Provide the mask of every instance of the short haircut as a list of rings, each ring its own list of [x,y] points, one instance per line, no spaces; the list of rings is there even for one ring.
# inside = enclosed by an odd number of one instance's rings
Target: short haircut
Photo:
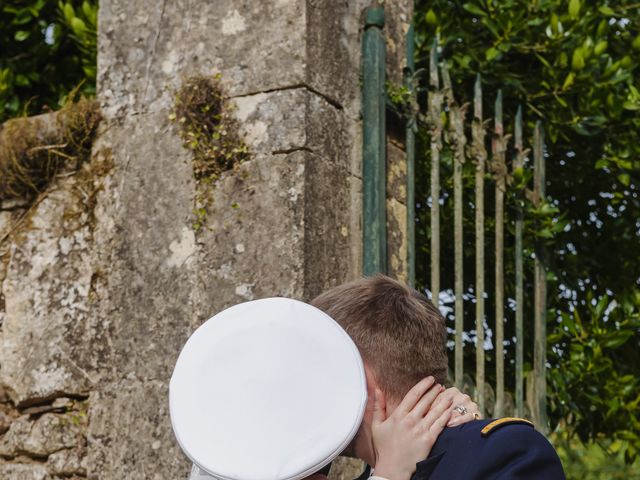
[[[446,380],[448,367],[445,320],[436,307],[423,295],[402,283],[383,275],[376,275],[341,285],[331,289],[315,298],[311,303],[329,315],[346,330],[353,340],[364,359],[372,368],[381,387],[388,396],[400,400],[410,388],[423,378],[430,375],[443,385]]]

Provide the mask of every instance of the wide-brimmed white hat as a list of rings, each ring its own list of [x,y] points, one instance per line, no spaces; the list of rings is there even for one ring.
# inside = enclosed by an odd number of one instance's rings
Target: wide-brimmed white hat
[[[354,437],[361,423],[366,402],[366,384],[362,360],[355,345],[345,331],[325,313],[303,302],[284,298],[271,298],[243,303],[224,310],[200,326],[188,340],[178,358],[170,383],[170,411],[173,430],[182,449],[197,467],[194,478],[213,478],[223,480],[298,480],[320,470],[344,450]]]

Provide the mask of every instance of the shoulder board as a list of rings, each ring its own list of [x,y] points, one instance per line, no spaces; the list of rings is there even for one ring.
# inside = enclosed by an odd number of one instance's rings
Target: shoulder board
[[[482,437],[486,437],[496,430],[504,426],[518,424],[528,425],[534,427],[533,423],[528,420],[522,418],[512,417],[505,417],[493,421],[487,424],[481,431]]]

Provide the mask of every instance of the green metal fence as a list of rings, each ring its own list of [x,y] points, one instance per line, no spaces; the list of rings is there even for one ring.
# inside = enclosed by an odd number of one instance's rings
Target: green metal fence
[[[435,43],[432,48],[428,76],[429,91],[426,105],[406,119],[408,242],[408,279],[413,284],[415,280],[415,168],[415,133],[418,128],[427,132],[430,187],[429,278],[420,282],[429,286],[433,301],[437,306],[441,290],[441,240],[454,243],[454,382],[460,388],[466,388],[464,358],[464,313],[470,302],[465,300],[464,237],[473,236],[475,247],[474,295],[475,299],[475,373],[473,381],[476,401],[486,415],[498,417],[508,414],[531,417],[544,433],[547,429],[546,404],[546,279],[544,246],[538,243],[535,250],[533,312],[525,312],[523,286],[525,277],[523,240],[526,200],[539,207],[545,199],[544,144],[542,125],[538,123],[532,132],[524,132],[522,108],[518,108],[513,125],[504,125],[502,92],[496,92],[492,120],[483,116],[482,78],[478,75],[475,83],[472,105],[462,104],[456,100],[446,62],[439,62]],[[386,270],[385,175],[385,146],[384,11],[378,6],[366,10],[363,44],[363,86],[364,266],[365,275]],[[453,239],[441,239],[441,165],[444,152],[453,160]],[[514,242],[515,307],[505,316],[505,241]],[[505,199],[511,187],[514,174],[533,163],[533,184],[531,189],[514,190],[515,208],[505,209]],[[485,323],[492,329],[495,341],[495,385],[486,384]],[[416,92],[413,58],[413,32],[411,28],[408,33],[405,86],[413,96]],[[515,363],[514,412],[507,409],[505,382],[505,358]],[[473,188],[473,231],[464,232],[464,194],[466,188]],[[504,322],[515,322],[515,348],[507,353],[504,348]],[[525,390],[524,349],[533,349],[533,368]],[[485,188],[492,189],[494,198],[492,223],[485,217]],[[525,320],[534,321],[534,345],[524,345]],[[485,235],[489,224],[494,225],[494,252],[487,252]],[[486,292],[487,264],[492,264],[495,281],[494,292]],[[468,163],[475,171],[473,185],[463,179],[463,170]],[[486,400],[489,390],[495,391],[495,402],[491,409]],[[493,312],[486,312],[485,298],[492,295]],[[513,234],[505,237],[505,227],[513,224]],[[527,143],[526,133],[533,137]]]
[[[506,320],[504,284],[505,223],[510,222],[514,224],[516,301],[515,312],[516,347],[515,352],[515,414],[523,416],[529,413],[544,432],[547,426],[545,373],[546,369],[546,277],[544,263],[544,250],[541,245],[536,249],[535,268],[534,310],[529,317],[533,319],[535,332],[533,377],[535,381],[529,395],[530,412],[526,412],[524,398],[524,382],[523,285],[524,281],[523,256],[523,208],[518,208],[510,218],[505,209],[505,195],[511,182],[512,175],[508,169],[524,169],[528,151],[524,150],[522,110],[518,108],[511,134],[507,135],[503,119],[503,100],[501,91],[496,92],[492,119],[488,120],[483,116],[483,96],[481,76],[477,76],[473,93],[472,118],[469,125],[464,121],[469,105],[460,105],[456,101],[445,62],[439,65],[435,45],[431,52],[429,79],[431,88],[425,115],[430,140],[431,202],[431,277],[430,282],[433,299],[437,299],[440,291],[440,208],[439,204],[440,190],[439,165],[443,150],[450,149],[453,160],[454,238],[455,353],[454,358],[454,382],[462,389],[465,371],[463,363],[463,322],[465,305],[464,292],[463,248],[464,244],[463,191],[465,187],[462,175],[464,164],[471,161],[475,169],[474,188],[475,294],[476,366],[474,383],[477,403],[485,414],[500,417],[506,413],[504,329]],[[544,148],[542,126],[538,123],[533,134],[532,142],[534,179],[530,196],[535,206],[544,201]],[[485,345],[485,322],[492,328],[495,341],[495,403],[491,411],[487,411],[487,395]],[[494,190],[494,252],[486,252],[485,190],[488,186]],[[493,263],[495,291],[486,292],[487,265]],[[495,311],[487,312],[485,308],[485,297],[492,294]],[[471,138],[467,139],[466,130],[471,131]],[[487,182],[487,172],[492,179]]]

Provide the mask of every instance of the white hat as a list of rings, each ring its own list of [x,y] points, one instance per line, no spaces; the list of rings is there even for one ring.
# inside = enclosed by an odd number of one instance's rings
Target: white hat
[[[178,358],[170,383],[170,411],[173,429],[181,448],[203,474],[222,480],[298,480],[320,470],[344,450],[354,437],[361,423],[366,402],[366,384],[362,360],[355,345],[345,331],[322,311],[302,302],[284,298],[269,298],[236,305],[217,314],[198,328],[188,340]]]

